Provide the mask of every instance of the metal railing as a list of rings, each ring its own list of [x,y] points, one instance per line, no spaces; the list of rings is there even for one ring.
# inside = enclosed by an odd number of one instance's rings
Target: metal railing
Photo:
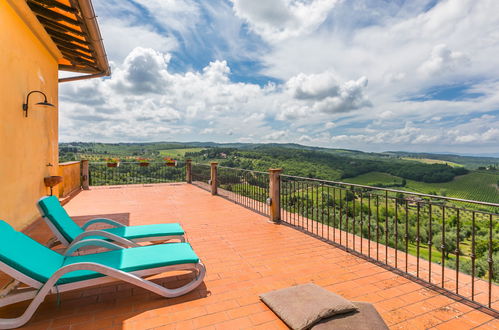
[[[208,190],[210,190],[211,180],[210,165],[200,164],[192,164],[191,171],[191,173],[192,183],[198,186],[203,189]]]
[[[482,202],[360,185],[292,176],[281,175],[280,203],[281,207],[281,220],[308,233],[315,235],[351,252],[439,288],[445,291],[486,307],[497,312],[499,305],[499,259],[499,204]]]
[[[173,167],[167,166],[166,162],[151,162],[145,167],[143,163],[137,162],[119,162],[116,167],[111,167],[105,162],[89,162],[89,182],[91,186],[114,185],[145,184],[175,182],[181,182],[185,181],[185,162],[177,162],[177,166]]]
[[[228,167],[218,166],[218,173],[217,180],[218,194],[237,203],[262,214],[269,215],[269,207],[266,200],[269,198],[269,182],[268,173],[256,171],[233,168]]]
[[[279,219],[287,224],[405,276],[423,282],[441,291],[484,307],[499,317],[499,204],[432,195],[332,181],[285,175],[274,176],[270,173],[212,165],[193,164],[188,169],[193,184],[205,189],[262,214],[268,215],[272,220]],[[121,163],[119,167],[110,168],[104,163],[90,163],[90,185],[170,182],[186,180],[184,162],[174,169],[163,163],[152,163],[147,167],[142,167],[137,163]]]
[[[269,215],[269,207],[266,202],[269,197],[269,184],[268,173],[221,166],[216,166],[217,170],[217,174],[216,178],[211,178],[211,166],[203,164],[192,164],[191,172],[192,178],[192,183],[201,188],[209,191],[213,191],[212,185],[215,184],[217,189],[217,195],[225,198],[259,213]]]

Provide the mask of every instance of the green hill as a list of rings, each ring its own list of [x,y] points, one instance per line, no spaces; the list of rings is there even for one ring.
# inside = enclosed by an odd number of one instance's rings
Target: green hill
[[[402,182],[402,178],[385,173],[373,172],[342,180],[345,182],[366,185],[392,187],[395,189],[412,191],[421,193],[443,195],[450,197],[496,203],[499,203],[499,189],[497,185],[499,178],[499,172],[473,171],[465,175],[457,176],[452,180],[448,182],[436,183],[427,183],[411,180],[406,180],[406,184],[403,188],[395,185]]]

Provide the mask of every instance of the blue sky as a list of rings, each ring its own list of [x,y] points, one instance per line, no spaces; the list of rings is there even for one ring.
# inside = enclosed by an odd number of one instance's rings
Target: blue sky
[[[113,69],[112,78],[66,83],[61,85],[60,141],[140,142],[149,141],[282,142],[370,151],[401,150],[426,152],[499,153],[499,14],[499,2],[492,0],[403,1],[373,0],[216,0],[208,1],[177,0],[93,0],[107,53]]]

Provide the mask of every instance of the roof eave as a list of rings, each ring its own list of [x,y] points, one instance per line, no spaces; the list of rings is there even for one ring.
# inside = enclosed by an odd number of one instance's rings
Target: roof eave
[[[101,76],[110,76],[111,71],[105,50],[102,37],[100,31],[92,4],[90,0],[69,0],[73,5],[80,10],[81,15],[85,22],[84,27],[87,31],[90,40],[89,40],[95,51],[96,55],[97,70],[90,70],[88,69],[82,70],[76,67],[61,65],[60,67],[64,70],[76,72],[83,72],[91,74],[92,76],[98,74]]]

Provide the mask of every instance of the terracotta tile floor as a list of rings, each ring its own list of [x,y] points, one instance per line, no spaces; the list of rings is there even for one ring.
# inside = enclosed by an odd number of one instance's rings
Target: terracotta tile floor
[[[313,282],[354,301],[371,301],[392,329],[421,329],[435,327],[439,329],[499,328],[499,321],[491,316],[421,286],[391,272],[287,226],[270,224],[265,217],[194,186],[185,184],[158,185],[109,188],[97,187],[80,193],[65,206],[71,216],[80,221],[99,216],[114,218],[128,225],[149,224],[163,222],[180,222],[188,234],[188,240],[208,268],[204,284],[188,295],[172,299],[164,299],[146,291],[121,283],[61,295],[59,307],[54,296],[46,300],[26,327],[32,329],[93,329],[104,328],[147,329],[151,328],[172,329],[202,328],[207,329],[286,329],[285,325],[258,299],[258,294],[292,285]],[[27,234],[44,243],[48,238],[48,227],[40,221],[28,228]],[[158,281],[168,286],[178,285],[189,280],[189,275],[165,276],[157,276]],[[0,317],[19,315],[26,303],[0,309]]]

